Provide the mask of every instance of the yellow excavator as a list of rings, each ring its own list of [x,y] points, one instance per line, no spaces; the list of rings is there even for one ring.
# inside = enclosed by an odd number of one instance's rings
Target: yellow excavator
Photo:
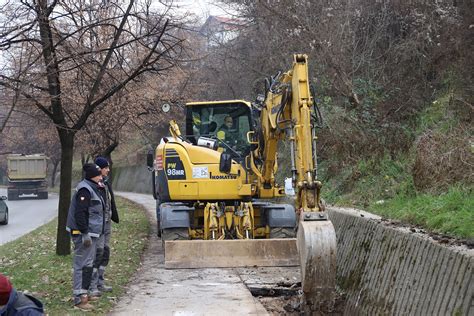
[[[149,152],[147,159],[148,166],[153,173],[153,193],[157,203],[158,233],[162,239],[165,251],[165,268],[235,267],[248,266],[301,266],[302,284],[306,310],[314,311],[331,304],[335,287],[336,263],[336,240],[334,228],[326,212],[320,196],[321,184],[317,176],[316,132],[321,116],[311,93],[306,55],[294,55],[292,69],[266,80],[265,94],[253,103],[237,100],[186,103],[185,134],[180,131],[177,121],[170,121],[170,136],[162,139],[156,150]],[[284,141],[289,142],[290,152],[292,185],[297,191],[295,202],[290,204],[281,204],[274,202],[285,195],[285,189],[276,182],[278,145]],[[169,111],[169,106],[163,106],[163,111]]]

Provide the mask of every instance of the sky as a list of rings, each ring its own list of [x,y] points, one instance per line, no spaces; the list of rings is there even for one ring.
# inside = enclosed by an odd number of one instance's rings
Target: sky
[[[203,23],[209,15],[220,16],[231,15],[231,11],[228,9],[223,9],[226,7],[217,1],[207,0],[169,0],[168,3],[171,3],[178,8],[177,9],[181,13],[191,12],[198,16]]]
[[[200,15],[206,15],[210,13],[212,15],[219,15],[226,14],[225,10],[222,9],[222,4],[220,4],[216,1],[208,0],[180,0],[184,4],[183,5],[189,6],[195,10],[196,10],[197,15],[200,10]]]

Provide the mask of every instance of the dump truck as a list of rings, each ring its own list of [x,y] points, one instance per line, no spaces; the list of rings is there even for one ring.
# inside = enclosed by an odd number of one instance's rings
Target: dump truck
[[[40,199],[48,199],[47,167],[48,163],[48,157],[43,154],[34,154],[30,155],[16,154],[7,155],[7,171],[8,183],[7,194],[9,200],[15,200],[19,199],[21,195],[28,195],[29,198],[33,195]]]
[[[186,104],[185,134],[181,131],[175,119],[170,122],[170,137],[164,137],[155,150],[148,154],[147,163],[152,173],[153,194],[157,202],[157,216],[158,230],[164,243],[166,268],[193,268],[255,266],[301,266],[303,296],[306,310],[311,314],[330,304],[334,298],[336,267],[336,242],[335,231],[326,211],[320,195],[322,184],[318,179],[316,146],[317,130],[321,123],[320,112],[312,95],[308,75],[307,55],[294,55],[292,68],[266,80],[265,94],[252,103],[242,100],[191,102]],[[289,142],[290,169],[292,186],[296,189],[296,198],[293,203],[277,203],[285,194],[284,186],[278,184],[275,177],[278,169],[277,154],[281,142]],[[162,111],[170,110],[168,105]]]

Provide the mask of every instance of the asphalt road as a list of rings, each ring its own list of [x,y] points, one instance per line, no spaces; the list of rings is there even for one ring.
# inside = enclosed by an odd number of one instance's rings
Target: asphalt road
[[[6,202],[9,208],[9,221],[8,225],[0,225],[0,245],[16,239],[26,234],[40,226],[50,221],[57,216],[58,202],[58,195],[50,192],[48,200],[42,200],[34,198],[30,199],[24,199],[13,201],[6,200]],[[6,196],[8,191],[4,188],[0,188],[0,196]]]

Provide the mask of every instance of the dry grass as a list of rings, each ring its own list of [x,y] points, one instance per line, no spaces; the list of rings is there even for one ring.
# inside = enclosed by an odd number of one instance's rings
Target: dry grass
[[[466,183],[474,183],[474,145],[472,137],[469,136],[469,130],[466,128],[459,127],[447,133],[430,130],[422,134],[418,139],[416,146],[416,155],[414,165],[412,172],[415,186],[417,190],[437,192],[441,190],[445,190],[450,186],[459,182]]]

